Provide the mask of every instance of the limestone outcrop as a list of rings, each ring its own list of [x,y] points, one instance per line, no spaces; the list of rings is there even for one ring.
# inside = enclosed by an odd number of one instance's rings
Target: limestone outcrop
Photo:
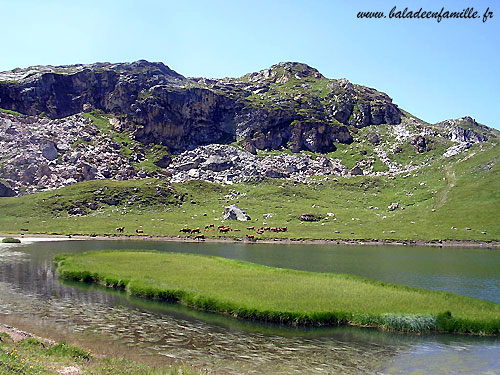
[[[345,79],[327,79],[315,69],[300,63],[281,63],[264,70],[238,78],[211,79],[183,77],[163,64],[141,61],[117,64],[105,63],[65,66],[38,66],[0,73],[0,107],[29,115],[41,115],[56,119],[94,110],[104,111],[120,119],[115,126],[117,131],[132,131],[135,139],[146,145],[152,143],[167,146],[171,152],[181,152],[204,144],[244,141],[248,148],[272,150],[288,145],[294,153],[303,150],[315,152],[329,152],[335,150],[335,143],[352,143],[351,128],[358,128],[374,124],[399,124],[402,113],[387,95],[376,90],[351,83]],[[44,151],[50,158],[55,156],[53,147]]]

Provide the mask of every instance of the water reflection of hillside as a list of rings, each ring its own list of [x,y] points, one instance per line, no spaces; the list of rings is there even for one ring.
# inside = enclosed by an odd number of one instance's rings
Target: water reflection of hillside
[[[83,302],[112,303],[115,298],[115,296],[104,293],[94,293],[81,289],[69,288],[61,284],[57,278],[56,270],[54,268],[52,261],[47,260],[35,263],[24,258],[17,262],[8,262],[0,264],[0,282],[13,284],[14,288],[32,296],[36,295],[37,299],[66,298],[73,298]]]

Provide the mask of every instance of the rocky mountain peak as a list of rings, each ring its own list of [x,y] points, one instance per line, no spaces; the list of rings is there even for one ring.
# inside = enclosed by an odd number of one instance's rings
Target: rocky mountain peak
[[[325,78],[318,70],[306,64],[298,62],[282,62],[271,66],[270,70],[279,72],[283,72],[284,75],[289,76],[293,76],[298,79],[309,77],[317,78],[317,79],[321,78]]]
[[[146,60],[138,60],[138,61],[127,63],[110,64],[105,67],[106,69],[115,70],[119,72],[123,75],[141,76],[146,77],[160,76],[164,78],[168,78],[183,81],[187,79],[182,75],[171,69],[168,66],[161,62],[150,62]]]
[[[464,116],[457,120],[460,121],[467,122],[472,124],[473,125],[477,125],[477,124],[476,120],[469,116]]]
[[[254,82],[269,81],[275,83],[284,83],[293,78],[298,80],[306,78],[320,79],[325,77],[316,69],[311,67],[306,64],[297,62],[281,62],[274,65],[267,69],[245,75],[243,78],[248,78],[249,82]]]
[[[162,62],[151,62],[145,59],[141,59],[133,62],[127,63],[119,63],[115,65],[115,66],[124,70],[131,70],[131,71],[140,69],[153,70],[158,70],[164,73],[164,74],[168,74],[173,75],[177,77],[182,78],[183,76],[171,69],[166,65]]]
[[[496,130],[479,123],[473,118],[469,116],[464,116],[458,119],[451,119],[442,121],[435,124],[435,126],[442,129],[449,134],[448,136],[451,140],[464,143],[477,143],[487,141],[491,137],[498,137],[500,133]]]
[[[171,69],[161,62],[151,62],[144,60],[127,63],[115,63],[103,62],[88,64],[80,64],[57,66],[48,65],[44,66],[33,66],[26,68],[17,68],[10,71],[0,72],[0,82],[7,84],[11,83],[16,85],[27,84],[41,80],[49,81],[54,75],[73,76],[80,77],[86,74],[92,74],[96,75],[106,73],[117,73],[123,76],[135,76],[150,77],[157,76],[170,80],[186,80],[185,77]]]
[[[464,126],[468,128],[471,127],[480,127],[480,126],[475,119],[469,116],[463,116],[463,117],[456,119],[450,119],[439,122],[434,125],[444,128],[449,128],[457,126]]]

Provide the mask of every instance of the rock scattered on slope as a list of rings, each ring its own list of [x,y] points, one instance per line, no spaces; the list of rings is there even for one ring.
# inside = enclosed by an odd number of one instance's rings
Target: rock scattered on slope
[[[432,125],[426,124],[411,116],[403,117],[402,122],[382,128],[382,132],[372,127],[367,134],[355,126],[348,129],[357,134],[356,141],[373,149],[373,155],[368,154],[367,150],[361,149],[362,160],[356,161],[356,167],[350,170],[338,159],[329,155],[312,155],[300,149],[328,151],[335,148],[333,138],[346,136],[341,142],[348,143],[353,141],[352,137],[338,128],[334,131],[319,124],[296,122],[291,126],[260,132],[249,123],[236,129],[240,141],[238,147],[217,143],[196,147],[196,141],[188,150],[176,155],[155,154],[160,158],[151,160],[158,168],[146,170],[138,166],[150,155],[141,143],[131,140],[123,141],[123,134],[113,132],[125,131],[128,138],[133,135],[118,118],[111,118],[109,130],[99,128],[89,119],[80,114],[55,120],[34,116],[17,116],[0,112],[0,179],[3,183],[0,194],[6,195],[30,193],[58,188],[82,181],[97,179],[112,179],[123,180],[158,176],[168,178],[172,182],[183,182],[189,180],[201,180],[223,184],[258,181],[267,178],[280,178],[309,183],[314,182],[313,176],[351,176],[364,175],[375,176],[408,173],[428,165],[428,161],[415,162],[409,157],[408,162],[398,163],[396,155],[412,144],[417,152],[429,151],[429,141],[437,144],[451,144],[448,139],[456,143],[444,151],[443,158],[461,153],[473,144],[498,136],[499,132],[477,123],[469,116]],[[238,117],[238,121],[269,121],[268,117],[256,109],[245,117]],[[375,169],[376,157],[386,166],[388,170]],[[249,135],[249,127],[257,132],[259,136]],[[341,151],[332,155],[343,156]],[[278,148],[279,153],[269,150]]]
[[[347,175],[347,170],[338,159],[329,159],[325,157],[318,157],[314,159],[308,155],[296,154],[292,155],[283,153],[278,155],[271,155],[261,158],[247,151],[241,150],[233,146],[217,144],[201,146],[193,150],[183,152],[172,160],[166,171],[171,177],[171,182],[182,182],[195,179],[225,184],[231,184],[240,182],[261,180],[266,177],[271,178],[285,178],[305,182],[308,177],[319,175]]]
[[[64,119],[56,120],[32,116],[16,116],[0,113],[0,158],[1,164],[0,175],[15,193],[28,193],[59,188],[78,182],[89,180],[110,178],[120,180],[139,178],[139,174],[120,153],[120,145],[116,144],[110,135],[102,133],[91,121],[80,115],[71,116]]]
[[[366,136],[369,142],[375,145],[381,144],[380,143],[380,139],[378,135],[374,133],[368,133]]]
[[[396,202],[388,206],[388,210],[393,211],[399,208],[399,204],[400,203]]]
[[[428,143],[425,137],[424,137],[420,135],[411,139],[410,144],[414,146],[415,150],[419,153],[422,153],[428,151]]]
[[[363,170],[358,166],[356,166],[349,171],[349,175],[354,176],[358,176],[363,175]]]
[[[223,219],[226,220],[231,220],[246,221],[251,220],[250,216],[242,209],[235,205],[231,205],[231,206],[226,207],[223,214]]]

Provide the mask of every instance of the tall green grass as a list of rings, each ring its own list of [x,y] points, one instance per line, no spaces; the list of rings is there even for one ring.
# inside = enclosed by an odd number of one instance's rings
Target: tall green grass
[[[295,325],[353,325],[378,327],[390,330],[409,332],[438,331],[479,334],[498,334],[500,330],[500,305],[490,302],[438,291],[432,291],[374,281],[350,275],[317,273],[275,268],[222,258],[188,254],[128,251],[104,251],[57,257],[59,277],[66,279],[96,283],[109,287],[121,289],[134,296],[181,303],[198,309],[226,314],[237,318]]]

